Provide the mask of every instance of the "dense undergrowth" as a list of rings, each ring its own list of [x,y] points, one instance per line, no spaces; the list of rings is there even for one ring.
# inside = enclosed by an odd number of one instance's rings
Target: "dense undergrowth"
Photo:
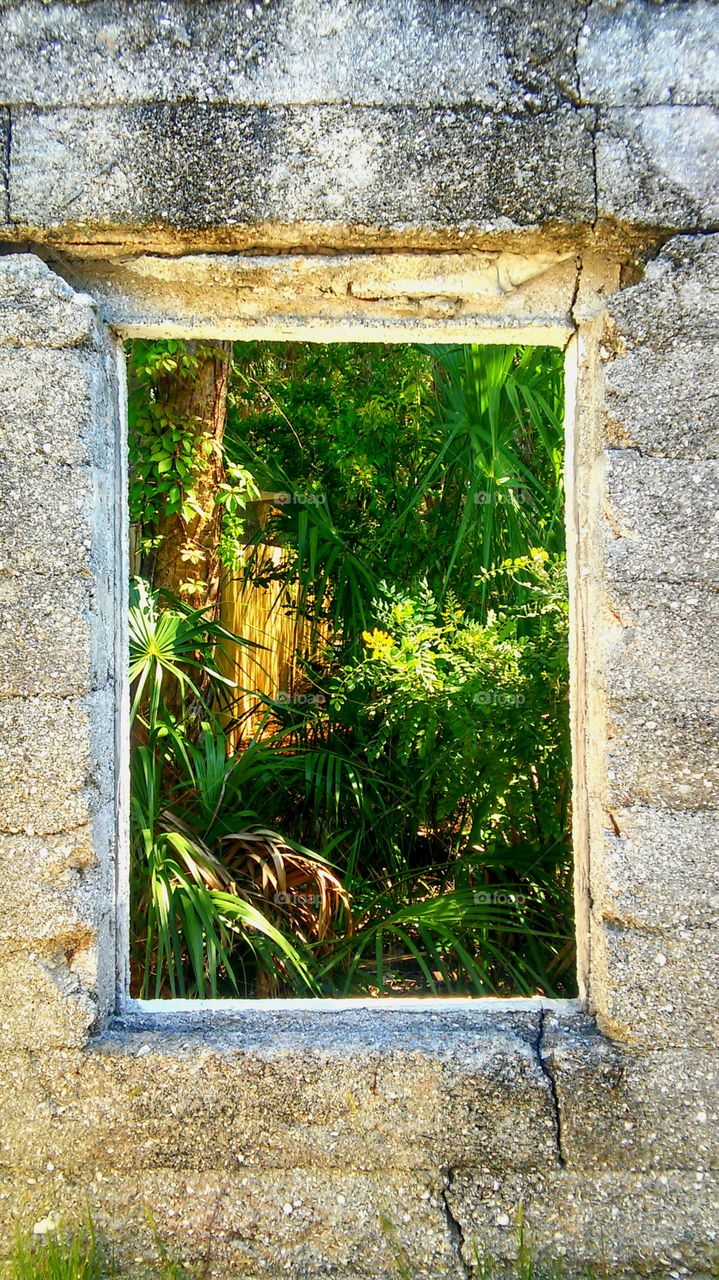
[[[221,627],[217,604],[197,608],[193,599],[206,550],[187,541],[188,588],[170,596],[153,574],[169,511],[186,534],[209,449],[188,421],[173,417],[172,382],[191,382],[199,357],[177,343],[135,343],[131,353],[131,503],[139,551],[131,604],[133,988],[144,996],[571,993],[573,985],[566,591],[562,483],[562,363],[555,350],[509,347],[432,348],[294,344],[234,344],[221,451],[223,470],[213,498],[221,514],[216,533],[222,572],[266,586],[268,572],[281,583],[285,607],[305,618],[313,642],[298,655],[293,688],[257,694],[262,719],[236,750],[238,692],[222,659],[237,642],[260,669],[264,650]],[[269,543],[283,548],[282,563],[269,570],[263,551]]]

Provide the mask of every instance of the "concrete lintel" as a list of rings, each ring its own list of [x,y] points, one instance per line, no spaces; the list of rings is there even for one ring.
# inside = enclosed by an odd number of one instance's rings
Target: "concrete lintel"
[[[105,321],[127,336],[186,336],[240,340],[259,336],[268,339],[399,341],[471,340],[475,333],[483,342],[536,341],[563,346],[574,329],[573,311],[580,261],[573,251],[567,249],[535,252],[415,253],[323,255],[226,255],[196,254],[171,258],[149,254],[102,259],[74,255],[52,256],[52,266],[75,286],[89,292],[100,306]],[[584,267],[595,296],[606,292],[608,281],[606,266],[593,258]]]

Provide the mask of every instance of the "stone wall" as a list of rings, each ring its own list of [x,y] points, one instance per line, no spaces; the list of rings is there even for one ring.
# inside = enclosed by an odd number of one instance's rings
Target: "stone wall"
[[[49,1047],[84,1043],[90,1028],[104,1021],[114,1008],[115,666],[116,575],[114,546],[118,404],[115,343],[97,319],[92,299],[80,296],[31,254],[0,258],[0,458],[0,514],[2,627],[0,631],[0,968],[0,1021],[4,1044],[33,1052]]]
[[[716,974],[719,970],[717,603],[717,208],[712,172],[717,136],[716,10],[712,4],[613,0],[559,4],[356,0],[60,2],[10,0],[0,8],[3,255],[0,259],[0,934],[0,1240],[7,1251],[16,1225],[91,1209],[101,1230],[117,1241],[126,1274],[141,1275],[148,1207],[171,1248],[213,1276],[385,1279],[401,1274],[400,1255],[416,1280],[471,1276],[478,1249],[511,1259],[519,1204],[543,1257],[565,1256],[570,1277],[602,1255],[625,1276],[710,1276],[719,1243]],[[161,1014],[116,1004],[115,932],[123,933],[123,895],[113,888],[123,832],[118,706],[123,685],[123,387],[117,333],[381,337],[390,333],[552,342],[567,347],[568,509],[573,624],[572,685],[580,1002],[478,1002],[423,1009],[225,1011]]]
[[[42,0],[5,1],[0,19],[4,53],[0,90],[9,167],[5,218],[11,235],[65,241],[69,234],[161,246],[182,236],[224,246],[324,244],[470,244],[520,229],[559,230],[600,224],[693,230],[716,225],[719,211],[711,170],[719,135],[715,111],[719,90],[713,4],[558,0],[549,12],[538,0],[449,0],[441,5],[419,0],[253,0],[240,6],[227,0],[146,0],[47,4]]]

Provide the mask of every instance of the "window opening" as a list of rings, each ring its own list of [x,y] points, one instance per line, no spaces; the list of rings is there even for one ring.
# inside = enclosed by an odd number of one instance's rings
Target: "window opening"
[[[130,992],[144,999],[530,995],[565,996],[575,994],[568,691],[568,613],[564,548],[562,352],[552,347],[278,342],[222,342],[128,341],[131,547],[130,653]]]

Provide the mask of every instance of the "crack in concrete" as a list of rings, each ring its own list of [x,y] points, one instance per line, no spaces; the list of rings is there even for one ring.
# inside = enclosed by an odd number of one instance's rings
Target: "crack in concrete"
[[[572,295],[569,306],[568,312],[573,328],[563,348],[565,353],[571,341],[579,331],[579,322],[575,314],[575,309],[579,294],[583,270],[583,260],[580,254],[575,260],[576,272]]]
[[[575,83],[576,101],[578,106],[586,105],[582,102],[581,79],[579,67],[579,45],[582,33],[584,28],[588,22],[591,4],[591,0],[587,0],[579,17],[572,53]]]
[[[542,1007],[539,1013],[539,1020],[538,1033],[535,1046],[539,1067],[548,1082],[552,1104],[553,1118],[557,1159],[558,1164],[563,1167],[566,1163],[562,1145],[561,1111],[555,1077],[543,1052],[546,1009]]]
[[[579,64],[579,45],[583,30],[588,23],[591,6],[591,0],[586,1],[577,27],[573,50],[573,64],[576,87],[576,93],[577,105],[579,109],[591,111],[592,115],[592,122],[589,129],[591,139],[592,161],[592,174],[594,201],[594,218],[592,222],[592,230],[596,229],[599,219],[598,175],[597,156],[597,138],[599,126],[599,108],[583,100],[582,95],[581,75]]]
[[[458,1263],[459,1273],[463,1280],[470,1280],[472,1273],[469,1265],[465,1259],[464,1252],[465,1241],[464,1232],[461,1222],[456,1218],[451,1208],[448,1197],[452,1188],[453,1174],[450,1168],[442,1171],[444,1183],[440,1193],[443,1205],[448,1234],[452,1248]]]
[[[6,166],[3,185],[6,205],[6,218],[8,226],[12,224],[11,205],[11,185],[10,181],[11,169],[12,132],[13,122],[12,111],[9,105],[6,107],[7,115],[7,130],[5,150],[5,164]]]

